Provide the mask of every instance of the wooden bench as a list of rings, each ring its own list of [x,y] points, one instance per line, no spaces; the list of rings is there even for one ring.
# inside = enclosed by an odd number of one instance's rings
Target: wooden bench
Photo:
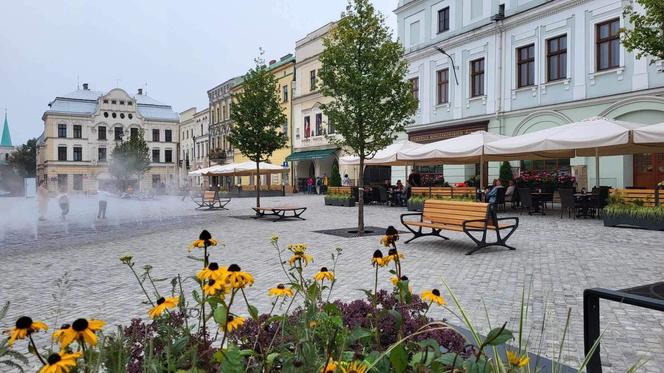
[[[348,186],[341,186],[335,187],[329,186],[327,192],[329,194],[351,194],[352,192],[352,187]]]
[[[473,187],[411,187],[411,195],[443,198],[448,198],[466,196],[474,197],[477,190]]]
[[[643,201],[643,206],[650,207],[655,206],[655,202],[656,194],[654,189],[611,189],[610,192],[612,195],[617,193],[627,202]],[[659,196],[659,205],[664,205],[664,191],[660,191]]]
[[[196,209],[201,209],[206,208],[210,210],[215,209],[221,209],[228,210],[224,207],[231,201],[231,198],[226,197],[224,198],[220,198],[219,193],[215,191],[204,191],[201,197],[195,198],[192,195],[192,199],[197,206]]]
[[[253,218],[262,218],[268,215],[278,217],[273,221],[278,221],[284,219],[292,218],[296,218],[302,220],[307,220],[300,216],[306,211],[307,207],[287,206],[276,206],[274,207],[251,207],[256,212],[256,216]],[[286,215],[288,212],[293,213],[290,215]]]
[[[450,238],[440,235],[441,230],[465,232],[477,246],[465,254],[469,255],[487,246],[502,246],[512,250],[516,249],[505,243],[518,227],[519,217],[498,218],[488,203],[429,199],[425,201],[423,211],[419,213],[407,213],[401,215],[401,222],[415,236],[405,242],[406,243],[423,236],[438,236],[446,240]],[[490,230],[496,233],[496,241],[487,241],[487,234]],[[420,216],[420,220],[404,220],[405,216]],[[423,233],[422,228],[432,229],[430,233]],[[482,232],[481,240],[473,235]],[[510,231],[502,237],[501,233],[504,229]],[[509,223],[500,223],[504,221],[509,221]]]

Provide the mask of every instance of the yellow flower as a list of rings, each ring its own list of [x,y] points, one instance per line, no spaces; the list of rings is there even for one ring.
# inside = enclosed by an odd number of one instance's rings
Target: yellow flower
[[[278,297],[281,296],[288,297],[292,297],[294,293],[293,292],[292,288],[286,288],[283,284],[278,284],[276,288],[271,288],[267,291],[269,296],[274,296]]]
[[[273,234],[271,238],[271,241],[275,243],[279,240],[279,236],[277,234]]]
[[[319,272],[316,273],[313,278],[317,281],[322,281],[326,279],[330,280],[328,281],[333,281],[335,277],[334,278],[334,273],[328,270],[327,267],[322,267]]]
[[[518,367],[522,367],[527,365],[529,361],[529,357],[526,355],[524,355],[520,357],[515,353],[511,351],[507,351],[507,356],[509,363],[513,366]]]
[[[361,362],[354,361],[354,362],[341,365],[341,372],[344,373],[366,373],[368,368],[368,367],[365,363]]]
[[[319,324],[314,320],[313,320],[309,322],[309,328],[313,328],[312,329],[316,327]]]
[[[174,308],[178,305],[179,301],[179,297],[179,296],[166,298],[162,297],[157,300],[157,305],[149,310],[148,315],[153,319],[154,319],[164,313],[168,308]]]
[[[291,244],[287,247],[293,254],[288,261],[289,265],[293,266],[297,260],[301,260],[306,267],[309,263],[313,261],[313,257],[305,253],[307,248],[306,244]]]
[[[46,324],[42,322],[38,321],[33,321],[29,316],[23,316],[18,318],[15,324],[14,328],[4,331],[4,333],[10,335],[8,341],[8,346],[13,346],[14,342],[20,339],[24,339],[34,332],[42,330],[46,331],[48,328]]]
[[[39,372],[42,373],[68,373],[72,367],[76,367],[76,361],[82,354],[79,352],[68,354],[63,351],[59,353],[54,353],[48,356],[47,360],[47,364],[42,367]]]
[[[71,324],[63,324],[61,327],[52,334],[52,340],[55,342],[61,343],[64,336],[67,331],[67,330],[71,328]]]
[[[409,280],[407,276],[403,275],[399,278],[396,276],[392,276],[391,279],[390,279],[393,285],[394,286],[396,287],[399,281],[407,281]]]
[[[433,290],[428,290],[423,292],[421,295],[422,300],[425,301],[429,301],[433,303],[435,303],[439,305],[443,305],[447,303],[446,302],[444,298],[440,295],[440,291],[437,289],[431,289]]]
[[[323,373],[332,373],[336,372],[337,368],[337,363],[331,358],[330,358],[323,367],[320,372]]]
[[[372,264],[373,266],[382,267],[389,263],[389,260],[386,260],[383,256],[382,252],[380,250],[376,250],[373,255],[372,260]]]
[[[132,258],[134,258],[130,255],[127,255],[120,257],[121,262],[128,265],[132,265]]]
[[[398,235],[386,235],[381,238],[380,242],[383,246],[387,247],[391,247],[398,239]]]
[[[198,272],[196,276],[200,280],[210,279],[219,280],[223,279],[226,273],[227,269],[226,267],[219,267],[218,263],[213,262],[208,265],[208,267]]]
[[[249,285],[253,285],[254,281],[253,277],[250,273],[241,271],[241,268],[236,264],[231,264],[228,268],[225,277],[225,283],[231,287],[235,289],[239,288],[243,288]]]
[[[217,280],[211,279],[206,281],[206,282],[203,286],[203,291],[205,295],[212,296],[218,295],[222,300],[226,294],[230,293],[230,288],[226,286],[223,280]]]
[[[391,248],[388,252],[388,254],[384,259],[387,265],[390,261],[395,261],[405,259],[405,256],[401,253],[395,248]]]
[[[95,332],[100,330],[105,324],[105,322],[100,320],[87,320],[83,318],[79,318],[73,322],[70,328],[64,330],[61,336],[60,342],[62,350],[74,341],[84,341],[87,345],[95,346],[97,342]]]
[[[206,240],[197,239],[199,240],[195,240],[190,246],[190,250],[192,248],[204,248],[205,246]],[[216,246],[218,243],[218,241],[214,239],[210,239],[208,240],[207,241],[207,245],[208,247],[212,246]]]
[[[245,319],[242,317],[238,316],[228,315],[227,317],[226,324],[226,328],[227,332],[230,332],[238,328],[244,324]]]

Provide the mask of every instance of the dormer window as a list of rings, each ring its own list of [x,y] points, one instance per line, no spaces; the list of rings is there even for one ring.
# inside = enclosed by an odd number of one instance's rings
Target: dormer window
[[[120,100],[119,103],[120,105],[124,105],[125,103],[125,101],[124,100]]]
[[[132,106],[133,104],[133,102],[131,101],[127,101],[127,105]]]
[[[115,105],[116,103],[117,105],[117,101],[115,100],[111,100],[111,104]]]
[[[103,102],[104,104],[108,104],[108,100],[106,99],[104,99]]]

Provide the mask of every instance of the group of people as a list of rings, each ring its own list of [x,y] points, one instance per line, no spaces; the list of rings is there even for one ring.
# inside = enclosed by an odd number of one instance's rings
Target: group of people
[[[310,176],[306,179],[307,194],[325,194],[329,185],[329,178],[325,173],[323,177],[318,176],[314,180],[314,177]]]
[[[37,192],[38,211],[39,215],[38,220],[43,221],[47,220],[49,198],[49,192],[45,180],[40,180]],[[60,218],[64,221],[70,210],[70,206],[69,197],[64,189],[61,190],[56,199],[60,208]],[[106,197],[107,193],[103,191],[98,191],[98,208],[97,219],[106,219],[107,200]]]
[[[501,179],[494,179],[491,187],[485,190],[486,201],[491,204],[495,204],[497,201],[498,191],[502,188],[506,188],[502,184]],[[511,202],[514,196],[514,193],[516,189],[516,186],[513,180],[510,180],[507,188],[505,191],[505,202]]]

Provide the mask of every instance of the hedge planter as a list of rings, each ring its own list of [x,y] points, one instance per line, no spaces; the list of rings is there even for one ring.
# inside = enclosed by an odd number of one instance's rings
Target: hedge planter
[[[329,205],[335,205],[336,200],[334,199],[330,199],[332,198],[325,197],[324,200],[324,202],[326,206]]]
[[[325,197],[325,205],[333,206],[352,207],[356,204],[355,203],[352,198],[331,198]]]
[[[603,214],[603,221],[605,226],[626,226],[640,228],[650,230],[664,230],[664,218],[653,216],[637,216],[626,214],[622,215],[616,214]]]
[[[407,202],[407,207],[408,211],[415,211],[419,212],[423,210],[423,206],[424,202],[421,200],[416,200],[414,201],[410,199]]]

